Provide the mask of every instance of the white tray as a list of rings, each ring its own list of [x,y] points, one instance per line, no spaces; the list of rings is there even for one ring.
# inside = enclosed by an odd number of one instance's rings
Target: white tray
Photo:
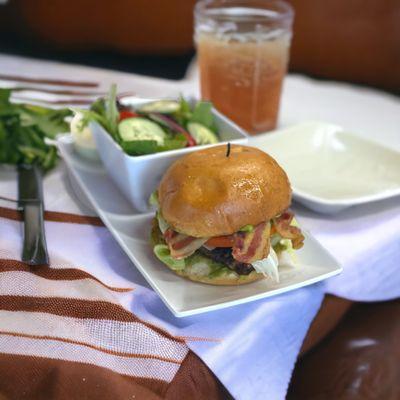
[[[400,153],[349,133],[335,125],[317,122],[309,122],[255,137],[249,139],[249,145],[257,147],[271,154],[287,172],[292,186],[294,199],[313,210],[322,213],[334,213],[355,205],[386,199],[400,194]]]
[[[129,257],[145,278],[175,316],[182,317],[219,309],[268,297],[309,285],[335,275],[341,272],[341,268],[337,262],[311,235],[306,232],[305,246],[297,252],[299,265],[295,267],[280,267],[280,283],[273,283],[267,279],[238,287],[230,286],[226,287],[214,286],[189,281],[176,275],[156,259],[149,243],[149,237],[152,214],[139,214],[124,197],[109,177],[100,162],[86,160],[74,153],[71,136],[59,136],[58,145],[61,154],[65,161],[74,180],[110,231]]]

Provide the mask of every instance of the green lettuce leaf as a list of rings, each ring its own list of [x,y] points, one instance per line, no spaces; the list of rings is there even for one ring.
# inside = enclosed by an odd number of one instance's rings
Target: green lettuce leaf
[[[156,190],[150,195],[149,200],[149,205],[153,206],[157,208],[159,207],[158,191]]]
[[[158,146],[157,147],[157,142],[154,140],[134,140],[132,141],[123,141],[121,142],[121,146],[123,149],[127,154],[136,156],[137,155],[142,155],[151,154],[157,152]]]
[[[156,141],[152,140],[141,140],[125,141],[121,141],[120,145],[127,154],[135,156],[140,155],[153,154],[153,153],[171,150],[183,148],[186,146],[186,139],[184,135],[180,134],[173,135],[175,136],[165,138],[163,145],[158,145]]]
[[[174,270],[178,270],[188,272],[189,269],[191,273],[199,273],[205,271],[210,278],[220,276],[218,275],[233,273],[230,269],[197,252],[186,258],[181,260],[177,260],[171,257],[169,249],[163,237],[159,228],[159,223],[157,219],[153,219],[153,227],[151,233],[151,242],[154,246],[153,249],[154,253],[159,260]],[[203,268],[205,264],[207,268]]]
[[[156,213],[156,216],[159,228],[162,233],[166,233],[164,232],[169,228],[169,224],[166,221],[162,216],[160,211],[159,209]]]
[[[185,261],[184,259],[178,260],[171,257],[169,249],[167,245],[163,244],[159,244],[153,247],[155,248],[153,249],[154,253],[159,260],[169,266],[171,269],[176,270],[181,270],[185,269]]]
[[[195,106],[194,110],[189,122],[196,122],[201,124],[205,126],[214,132],[216,132],[216,128],[213,114],[212,113],[212,103],[204,101],[199,101]]]
[[[249,224],[244,226],[240,229],[239,230],[239,231],[246,232],[253,232],[254,230],[254,226]]]
[[[59,133],[67,132],[69,127],[64,118],[72,114],[70,110],[66,109],[58,109],[56,110],[40,106],[25,104],[17,104],[10,102],[10,96],[12,91],[9,89],[0,89],[0,163],[15,164],[23,163],[32,164],[34,163],[42,167],[45,171],[50,169],[56,164],[57,158],[57,152],[55,147],[46,143],[46,138],[53,138]]]
[[[179,103],[180,107],[178,111],[176,111],[173,115],[174,118],[180,125],[185,126],[187,121],[191,118],[192,114],[191,106],[190,106],[189,102],[185,100],[183,96],[180,96]]]
[[[76,114],[81,114],[82,116],[81,120],[78,126],[79,131],[81,131],[92,121],[94,121],[98,123],[106,130],[108,130],[108,124],[104,114],[101,114],[91,109],[89,110],[85,109],[71,108],[72,111]]]
[[[187,141],[186,137],[182,134],[179,133],[172,136],[173,137],[168,137],[164,139],[164,144],[157,147],[157,151],[159,152],[178,149],[186,147]]]
[[[118,130],[119,112],[117,106],[117,88],[116,84],[112,84],[108,95],[105,102],[105,114],[108,124],[108,128],[109,132],[114,138],[118,138]]]

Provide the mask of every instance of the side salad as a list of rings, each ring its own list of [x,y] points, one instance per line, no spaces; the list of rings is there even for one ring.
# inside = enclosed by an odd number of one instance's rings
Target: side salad
[[[120,104],[117,99],[116,85],[113,85],[107,97],[99,99],[92,104],[89,110],[74,110],[82,116],[80,127],[82,131],[90,121],[95,121],[102,125],[105,129],[127,154],[134,156],[148,154],[206,144],[213,144],[219,142],[217,129],[212,111],[212,103],[204,101],[199,101],[192,107],[189,102],[182,97],[178,100],[159,100],[132,107]]]

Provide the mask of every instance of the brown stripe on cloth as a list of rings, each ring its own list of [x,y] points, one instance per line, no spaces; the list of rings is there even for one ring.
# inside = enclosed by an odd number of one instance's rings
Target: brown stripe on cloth
[[[173,381],[169,384],[161,380],[126,376],[117,373],[102,367],[81,363],[37,357],[17,355],[0,354],[0,393],[8,399],[51,400],[88,399],[105,400],[128,400],[132,399],[139,400],[180,400],[184,399],[197,400],[224,400],[233,399],[226,390],[204,363],[194,354],[194,353],[189,352]]]
[[[79,318],[102,319],[112,320],[126,322],[139,322],[163,336],[181,343],[186,341],[170,334],[166,331],[148,322],[142,320],[119,305],[105,301],[94,301],[68,298],[52,297],[40,297],[20,296],[2,295],[0,298],[0,310],[17,311],[40,312],[69,317]]]
[[[23,91],[38,92],[53,94],[61,95],[84,96],[95,96],[99,97],[107,94],[104,92],[86,90],[84,91],[73,89],[59,89],[47,88],[40,86],[19,86],[13,88],[13,92],[19,92]]]
[[[78,99],[74,98],[74,99],[70,98],[66,99],[55,99],[47,100],[42,98],[40,99],[36,98],[38,97],[34,97],[22,96],[18,95],[13,97],[17,100],[22,101],[25,103],[38,103],[41,105],[49,105],[47,106],[56,105],[63,105],[67,106],[76,105],[82,105],[80,106],[90,105],[94,101],[89,98],[82,98]]]
[[[0,330],[0,335],[12,336],[16,337],[33,339],[42,340],[47,341],[45,340],[57,341],[87,347],[107,354],[125,357],[128,358],[138,358],[153,359],[167,362],[177,364],[182,364],[179,360],[151,354],[138,354],[130,353],[115,351],[102,347],[91,344],[86,342],[73,340],[65,338],[47,335],[35,335],[22,333],[18,332],[4,331]]]
[[[100,218],[97,217],[80,215],[69,213],[50,211],[45,211],[44,216],[46,221],[67,223],[82,224],[98,226],[104,226],[104,225]],[[0,217],[11,220],[22,221],[22,213],[17,210],[4,207],[0,207]]]
[[[103,319],[125,322],[139,322],[151,329],[167,338],[181,343],[185,343],[190,341],[221,342],[221,339],[216,338],[181,336],[175,336],[152,324],[142,320],[134,314],[119,305],[105,301],[94,301],[68,298],[50,297],[34,297],[22,296],[0,295],[0,310],[15,311],[41,312],[68,317],[78,318]]]
[[[57,400],[83,399],[88,400],[126,400],[135,399],[158,400],[164,398],[164,394],[168,388],[168,383],[155,379],[124,376],[105,368],[90,364],[37,357],[18,355],[0,354],[0,394],[8,399]]]
[[[82,270],[74,268],[53,268],[43,265],[35,266],[35,268],[30,267],[21,261],[9,259],[0,259],[0,272],[13,271],[20,271],[29,272],[35,275],[51,280],[68,280],[68,281],[84,279],[91,279],[99,283],[106,288],[118,292],[128,292],[133,290],[133,288],[117,288],[109,286],[90,274]]]
[[[43,78],[29,77],[31,76],[12,75],[0,73],[0,80],[13,81],[18,82],[33,83],[53,85],[59,86],[86,87],[98,87],[100,83],[87,81],[71,80],[56,79],[41,77]]]
[[[190,351],[189,351],[180,368],[170,384],[166,393],[165,400],[172,400],[191,399],[200,400],[231,400],[233,398],[222,384],[196,354]]]

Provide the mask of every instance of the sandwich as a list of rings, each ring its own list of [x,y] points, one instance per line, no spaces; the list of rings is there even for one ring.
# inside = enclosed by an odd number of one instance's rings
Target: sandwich
[[[228,144],[228,146],[217,146],[191,153],[177,160],[168,168],[151,200],[157,209],[152,228],[151,237],[154,253],[158,259],[178,275],[193,281],[217,285],[234,285],[243,284],[266,278],[279,282],[279,263],[284,255],[302,247],[304,237],[289,208],[291,201],[291,189],[287,175],[274,159],[263,151],[252,147]]]

